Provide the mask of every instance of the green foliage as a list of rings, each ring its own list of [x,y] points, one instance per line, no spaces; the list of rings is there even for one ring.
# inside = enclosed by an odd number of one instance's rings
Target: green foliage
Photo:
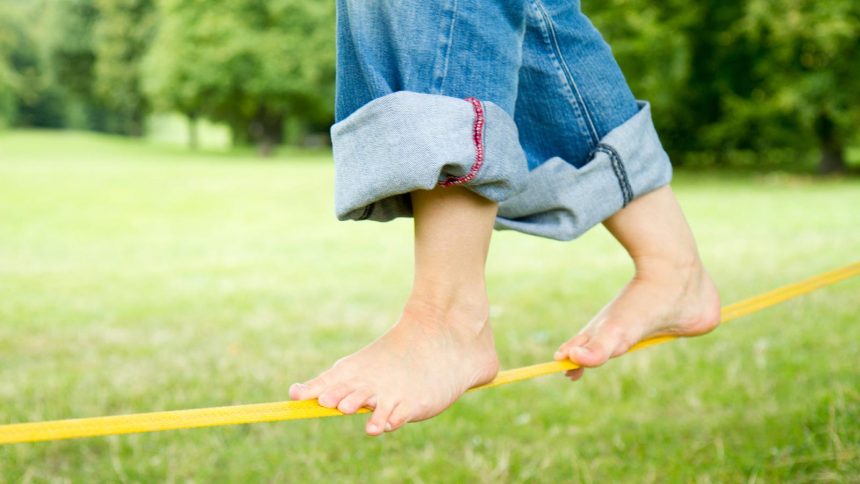
[[[149,104],[140,87],[142,76],[140,61],[150,42],[156,19],[154,0],[57,0],[46,5],[50,34],[46,41],[53,74],[58,86],[66,95],[69,110],[82,109],[84,127],[97,130],[136,136],[143,134],[144,121],[150,110]]]
[[[117,132],[116,125],[120,124],[101,98],[97,94],[95,88],[95,66],[97,61],[95,47],[94,33],[99,14],[94,0],[56,0],[49,3],[46,14],[49,34],[45,40],[52,73],[57,85],[65,93],[67,101],[67,110],[72,112],[70,123],[71,127],[110,132]]]
[[[813,135],[822,152],[822,170],[826,171],[843,168],[845,143],[860,122],[860,3],[855,0],[829,0],[825,2],[810,0],[748,0],[745,15],[736,27],[737,37],[759,46],[767,54],[757,56],[752,63],[758,86],[752,98],[729,98],[736,112],[747,118],[761,118],[761,113],[775,113],[765,121],[780,117],[790,118],[800,132]]]
[[[807,125],[811,125],[821,111],[827,111],[844,122],[857,120],[860,107],[860,83],[854,82],[860,75],[860,3],[853,0],[831,0],[824,2],[809,0],[749,0],[744,17],[738,26],[739,35],[759,44],[768,50],[768,55],[759,57],[755,66],[757,78],[768,91],[776,107],[785,112],[797,114]]]
[[[860,110],[860,36],[860,4],[855,0],[835,0],[824,2],[809,0],[706,0],[692,3],[686,0],[612,0],[585,5],[609,41],[637,96],[652,100],[661,135],[676,162],[683,162],[687,153],[706,150],[719,162],[735,149],[774,153],[774,148],[791,147],[801,154],[811,145],[819,145],[823,158],[842,156],[846,137],[855,132]]]
[[[96,57],[94,49],[93,32],[98,13],[93,0],[57,0],[49,14],[53,36],[49,40],[49,49],[53,67],[57,77],[68,91],[84,98],[94,97],[93,84],[93,73]]]
[[[63,102],[61,93],[51,81],[48,67],[41,44],[39,24],[26,21],[38,13],[43,5],[39,2],[0,2],[0,125],[11,124],[47,127],[60,127],[64,124]]]
[[[95,64],[93,68],[95,80],[94,90],[96,95],[114,111],[119,122],[118,131],[137,136],[142,135],[146,116],[150,112],[149,103],[141,88],[143,76],[141,61],[151,42],[156,24],[155,0],[96,0],[95,5],[99,13],[93,32]]]
[[[21,88],[19,77],[12,64],[12,56],[17,47],[18,41],[18,35],[16,35],[16,20],[11,9],[8,5],[0,3],[0,128],[10,124],[14,121],[18,95]]]
[[[222,1],[90,0],[63,0],[27,2],[0,0],[0,90],[0,119],[26,126],[70,126],[140,136],[153,105],[162,110],[177,110],[194,119],[203,117],[230,124],[237,142],[256,141],[266,153],[281,140],[286,118],[293,124],[326,127],[332,118],[334,81],[334,5],[330,2],[303,2],[292,0],[261,2],[250,0]]]
[[[203,115],[229,124],[237,141],[254,140],[265,152],[281,140],[286,117],[295,114],[311,120],[330,118],[334,75],[334,12],[332,2],[307,2],[300,0],[285,0],[262,2],[251,0],[215,1],[197,0],[164,0],[162,4],[163,20],[146,62],[148,73],[147,90],[159,106],[180,110],[191,116]]]

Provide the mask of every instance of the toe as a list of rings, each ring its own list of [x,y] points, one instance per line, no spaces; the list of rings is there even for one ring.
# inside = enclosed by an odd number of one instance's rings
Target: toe
[[[582,345],[588,341],[588,336],[585,334],[580,334],[561,345],[554,355],[554,360],[563,360],[568,358],[569,352],[572,347],[578,346]]]
[[[329,408],[336,408],[342,399],[354,391],[354,388],[350,385],[343,383],[338,383],[327,388],[319,395],[318,400],[320,405]]]
[[[597,334],[581,345],[573,346],[568,350],[568,356],[570,360],[584,367],[595,367],[603,364],[611,357],[614,346],[612,342],[613,338],[604,334]]]
[[[304,383],[296,383],[291,386],[289,390],[289,395],[292,400],[306,400],[316,398],[326,389],[327,385],[324,379],[320,376]]]
[[[585,370],[584,368],[576,368],[578,369],[570,370],[566,371],[565,374],[570,380],[574,382],[577,381],[582,378],[583,375]]]
[[[394,402],[390,399],[380,398],[373,413],[366,426],[366,433],[373,436],[379,435],[384,432],[390,416],[397,402]]]
[[[360,407],[371,404],[370,400],[373,395],[372,390],[364,388],[355,391],[343,398],[337,406],[338,410],[346,414],[354,414]]]
[[[408,405],[401,403],[393,410],[387,422],[386,431],[395,431],[409,421],[410,414]]]

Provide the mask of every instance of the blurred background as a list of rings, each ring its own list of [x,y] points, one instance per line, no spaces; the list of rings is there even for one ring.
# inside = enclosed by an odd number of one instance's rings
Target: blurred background
[[[0,0],[0,125],[7,129],[32,128],[87,130],[207,148],[253,146],[263,155],[271,154],[277,145],[326,146],[333,115],[334,73],[334,5],[331,1],[258,0]],[[584,3],[583,8],[610,42],[637,97],[652,100],[659,131],[676,165],[776,167],[833,172],[859,162],[857,125],[860,121],[860,5],[854,0],[612,0]]]
[[[397,320],[412,283],[412,221],[343,223],[333,216],[334,170],[328,136],[334,102],[334,4],[329,0],[0,0],[0,424],[287,400],[290,383],[306,380],[378,336]],[[857,482],[860,471],[859,277],[739,320],[702,338],[691,338],[617,358],[573,385],[559,374],[465,396],[444,414],[377,439],[364,437],[365,416],[224,427],[0,447],[0,482],[33,482]],[[593,0],[582,6],[609,40],[638,98],[651,99],[659,132],[677,168],[672,185],[696,234],[701,254],[726,304],[856,261],[860,252],[860,56],[860,0]],[[570,244],[502,230],[494,234],[486,271],[494,334],[503,369],[550,361],[557,346],[581,328],[633,275],[629,256],[599,226]]]

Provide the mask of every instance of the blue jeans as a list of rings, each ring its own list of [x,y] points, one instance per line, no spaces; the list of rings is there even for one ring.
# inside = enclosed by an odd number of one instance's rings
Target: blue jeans
[[[509,229],[560,240],[571,240],[621,209],[633,199],[669,183],[673,170],[652,123],[649,103],[635,100],[608,46],[574,0],[337,0],[337,65],[335,123],[331,128],[335,170],[335,202],[337,219],[385,221],[412,214],[409,191],[459,184],[500,204],[495,229]]]

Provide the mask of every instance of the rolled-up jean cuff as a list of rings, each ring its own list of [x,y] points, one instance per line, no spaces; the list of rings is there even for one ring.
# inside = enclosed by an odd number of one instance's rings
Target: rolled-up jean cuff
[[[399,91],[374,99],[331,127],[335,172],[335,209],[338,220],[373,220],[382,222],[413,215],[409,192],[459,184],[499,204],[495,225],[498,230],[508,229],[558,240],[572,240],[618,211],[636,198],[668,184],[672,177],[672,166],[654,127],[649,103],[638,100],[638,112],[601,138],[591,152],[590,161],[579,168],[559,157],[551,157],[530,171],[518,137],[517,125],[508,113],[492,102],[407,91]]]
[[[526,189],[528,177],[528,165],[518,139],[517,127],[510,115],[499,106],[490,101],[408,91],[397,91],[372,100],[332,126],[331,131],[335,171],[335,209],[338,220],[365,220],[386,221],[413,214],[409,193],[418,189],[429,190],[437,186],[461,185],[492,201],[501,202]]]
[[[639,112],[605,135],[593,149],[588,163],[578,168],[558,157],[550,158],[530,172],[528,176],[527,189],[501,202],[495,224],[496,229],[509,229],[559,240],[573,240],[621,209],[634,199],[668,184],[673,176],[671,162],[661,144],[653,123],[649,103],[638,100]]]

